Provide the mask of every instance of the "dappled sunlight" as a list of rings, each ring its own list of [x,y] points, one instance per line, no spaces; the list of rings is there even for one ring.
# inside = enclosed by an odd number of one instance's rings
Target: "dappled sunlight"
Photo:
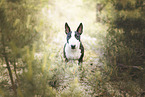
[[[75,31],[79,24],[80,23],[82,22],[84,27],[83,29],[83,33],[81,37],[82,39],[82,41],[85,47],[85,53],[86,53],[85,57],[85,61],[87,59],[86,55],[89,55],[90,54],[86,52],[92,52],[89,50],[93,50],[93,46],[95,46],[99,45],[95,43],[97,42],[96,38],[95,38],[89,35],[92,35],[96,37],[99,32],[94,30],[96,28],[95,21],[95,3],[91,3],[91,6],[89,6],[90,2],[84,2],[81,0],[75,0],[71,1],[71,0],[66,1],[60,0],[61,1],[56,1],[52,2],[53,4],[49,6],[42,9],[42,14],[43,12],[44,17],[47,17],[47,21],[50,23],[51,21],[51,26],[52,24],[55,28],[52,29],[57,29],[58,33],[57,31],[55,35],[54,35],[52,40],[51,43],[48,44],[50,45],[48,48],[54,47],[54,49],[56,49],[57,50],[50,53],[53,53],[62,54],[57,56],[62,56],[63,47],[66,41],[66,35],[64,31],[65,30],[64,27],[65,22],[67,22],[73,31]],[[57,53],[60,51],[62,53]],[[49,32],[52,33],[53,33],[53,31]],[[98,31],[100,29],[99,27]],[[52,49],[50,50],[53,50],[53,48]],[[96,53],[95,55],[97,55]]]
[[[50,53],[49,59],[51,60],[51,67],[54,68],[50,70],[56,69],[54,67],[54,63],[55,65],[60,64],[65,64],[71,67],[72,68],[66,68],[69,70],[73,72],[73,71],[76,67],[74,66],[78,64],[77,63],[75,60],[75,63],[71,61],[66,64],[64,61],[63,54],[63,49],[64,45],[66,42],[66,36],[64,26],[64,25],[66,21],[74,32],[78,26],[80,22],[82,22],[84,27],[83,28],[83,34],[81,35],[81,39],[83,44],[85,48],[85,52],[84,61],[82,64],[83,65],[89,64],[87,65],[93,64],[97,65],[99,60],[100,53],[103,53],[96,50],[96,46],[98,49],[100,46],[100,45],[99,41],[101,41],[101,37],[100,40],[99,40],[96,38],[98,34],[102,33],[105,34],[105,31],[106,29],[101,30],[103,26],[105,29],[105,26],[101,25],[95,23],[95,3],[91,2],[84,2],[80,0],[69,1],[65,1],[61,0],[59,1],[51,2],[54,3],[47,8],[48,7],[46,7],[42,9],[42,14],[43,12],[44,17],[47,17],[47,21],[56,28],[52,28],[55,29],[57,31],[50,42],[47,44],[46,42],[46,49],[50,49],[48,53]],[[92,5],[91,7],[87,6],[91,3]],[[93,30],[96,29],[96,25],[98,25],[97,30]],[[49,32],[53,34],[53,30]],[[55,66],[56,68],[58,67],[56,66]],[[78,65],[77,68],[78,70]],[[50,46],[47,46],[48,45]]]
[[[59,86],[58,89],[60,93],[58,94],[63,95],[65,95],[65,93],[73,91],[79,91],[77,92],[85,97],[91,96],[89,95],[93,93],[93,91],[89,85],[88,81],[89,73],[95,69],[93,68],[98,68],[102,67],[102,63],[99,62],[100,54],[101,56],[102,51],[99,51],[100,46],[103,39],[99,36],[105,36],[107,27],[98,23],[95,22],[96,20],[95,16],[96,12],[95,7],[96,3],[92,1],[90,2],[84,2],[81,0],[76,0],[70,1],[72,0],[65,1],[62,0],[58,1],[52,2],[53,4],[48,7],[42,9],[42,14],[43,12],[44,17],[47,17],[47,21],[53,26],[52,28],[56,31],[57,31],[50,42],[47,44],[46,42],[46,49],[49,49],[49,52],[46,52],[50,55],[49,58],[51,60],[50,71],[52,74],[57,73],[57,74],[56,78],[61,77],[58,81]],[[80,23],[83,23],[83,32],[81,36],[81,40],[84,46],[85,49],[84,62],[81,64],[79,66],[77,61],[70,61],[67,63],[64,62],[63,53],[63,49],[64,45],[66,42],[66,36],[65,32],[64,25],[67,21],[72,31],[75,31]],[[102,80],[100,73],[98,74],[100,75],[95,75],[101,78]],[[76,84],[76,79],[78,80],[77,83],[79,84],[75,85],[74,87],[74,84]],[[53,33],[52,29],[49,33]],[[97,48],[99,49],[97,51],[96,47]],[[70,90],[73,89],[75,90]]]
[[[51,61],[50,66],[50,71],[52,74],[57,73],[57,74],[56,78],[60,76],[62,77],[57,81],[59,81],[59,85],[58,90],[59,90],[61,95],[66,95],[64,94],[68,91],[73,91],[69,88],[72,88],[74,82],[77,78],[79,86],[75,86],[74,90],[75,92],[77,88],[78,90],[77,91],[85,96],[89,96],[92,92],[91,88],[88,84],[88,79],[86,78],[82,76],[84,76],[84,72],[86,72],[86,76],[87,78],[88,77],[88,73],[87,72],[91,72],[92,71],[94,67],[98,65],[100,67],[102,64],[99,63],[100,51],[96,50],[96,48],[100,48],[100,46],[101,38],[97,39],[96,37],[101,33],[105,35],[106,29],[101,30],[103,26],[105,29],[105,26],[95,23],[96,18],[95,17],[95,6],[96,4],[92,2],[84,2],[81,0],[75,0],[71,1],[71,0],[66,1],[60,0],[61,1],[56,1],[52,2],[52,5],[47,5],[49,6],[42,9],[42,13],[46,19],[51,25],[53,30],[49,30],[51,31],[48,33],[54,34],[52,39],[48,42],[47,40],[45,46],[48,52],[50,61]],[[84,62],[80,65],[79,66],[77,61],[70,61],[67,63],[64,62],[63,53],[63,49],[64,45],[66,42],[66,36],[64,27],[66,22],[68,23],[72,31],[75,31],[80,23],[83,23],[83,32],[81,36],[81,40],[85,48]],[[98,25],[97,30],[96,29],[96,25]],[[88,69],[86,67],[90,68],[90,70],[86,70]],[[84,81],[82,82],[81,80],[86,80]],[[56,32],[54,33],[54,29]],[[99,76],[101,75],[96,75]]]
[[[56,0],[51,3],[54,3],[47,8],[48,7],[46,7],[42,9],[42,13],[46,16],[48,21],[52,23],[51,24],[56,26],[56,28],[60,30],[62,32],[64,32],[64,26],[65,22],[69,22],[68,23],[74,31],[75,29],[76,31],[76,28],[79,24],[81,22],[85,25],[84,27],[84,32],[86,28],[86,27],[90,25],[92,25],[92,24],[95,20],[95,3],[91,5],[89,9],[88,7],[90,6],[84,5],[86,4],[81,0],[72,0],[74,1],[69,0],[65,1],[64,0],[60,0],[58,1]]]
[[[72,97],[139,97],[144,94],[144,83],[145,79],[144,62],[144,41],[144,11],[144,0],[121,0],[123,1],[115,0],[44,0],[1,0],[0,3],[0,71],[0,97]],[[68,59],[73,59],[66,62],[63,53],[65,43],[67,42],[66,38],[69,31],[69,26],[72,31],[77,31],[74,37],[69,42],[72,48],[79,47],[76,42],[75,46],[73,43],[77,41],[81,38],[82,45],[80,46],[81,50],[75,49],[77,52],[73,53],[67,49],[69,53],[66,54]],[[83,52],[83,47],[84,45],[84,53],[83,62],[76,60]],[[76,56],[71,56],[72,53]],[[83,26],[83,32],[81,31]],[[68,35],[68,38],[72,36]]]

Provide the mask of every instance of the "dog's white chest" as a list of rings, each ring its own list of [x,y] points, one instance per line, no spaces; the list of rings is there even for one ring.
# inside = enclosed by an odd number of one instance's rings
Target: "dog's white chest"
[[[72,59],[76,60],[80,58],[81,54],[81,50],[78,48],[74,49],[70,49],[70,46],[67,44],[66,43],[65,51],[67,59],[69,59],[74,60]]]

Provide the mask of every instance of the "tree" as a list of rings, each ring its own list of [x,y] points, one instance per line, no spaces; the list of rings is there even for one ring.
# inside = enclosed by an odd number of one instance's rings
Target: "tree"
[[[114,70],[115,72],[117,69],[119,75],[126,78],[130,78],[133,80],[137,80],[137,78],[140,82],[139,83],[143,90],[144,89],[145,90],[143,83],[145,82],[145,74],[144,76],[145,70],[144,71],[145,66],[144,60],[145,56],[144,51],[145,53],[145,32],[144,34],[145,28],[145,1],[143,0],[103,0],[101,3],[106,5],[101,15],[102,22],[108,24],[109,26],[108,33],[106,36],[106,41],[105,39],[106,46],[105,50],[106,52],[105,56],[107,61],[107,64],[111,66]],[[126,76],[122,75],[125,73],[123,72],[126,72]],[[115,68],[117,67],[118,69]]]
[[[16,0],[10,0],[6,1],[2,0],[3,1],[0,1],[0,38],[0,61],[3,62],[1,61],[5,62],[1,65],[6,64],[6,67],[9,73],[10,81],[11,79],[12,88],[16,97],[17,93],[16,87],[16,79],[18,82],[17,69],[19,66],[20,68],[20,65],[18,60],[21,59],[24,54],[25,50],[23,49],[27,46],[32,46],[34,40],[37,38],[38,34],[35,30],[34,27],[35,23],[34,18],[30,18],[32,14],[35,14],[30,11],[34,9],[28,10],[29,5],[28,7],[27,2]],[[14,74],[13,72],[14,70]]]

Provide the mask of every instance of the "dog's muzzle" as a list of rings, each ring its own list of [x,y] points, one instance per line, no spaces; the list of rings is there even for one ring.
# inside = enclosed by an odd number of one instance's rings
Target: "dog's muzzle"
[[[76,47],[76,45],[71,45],[71,49],[75,49]]]

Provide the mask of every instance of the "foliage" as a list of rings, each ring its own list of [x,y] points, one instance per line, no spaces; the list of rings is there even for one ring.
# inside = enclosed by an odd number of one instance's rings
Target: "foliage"
[[[144,86],[142,84],[144,81],[144,36],[144,4],[142,0],[137,1],[135,0],[96,0],[72,0],[34,0],[1,0],[0,3],[0,71],[0,97],[64,97],[109,97],[116,96],[114,97],[123,96],[140,96]],[[65,42],[64,23],[68,22],[72,28],[77,27],[80,22],[82,22],[84,26],[84,31],[82,35],[82,42],[85,48],[84,62],[79,66],[76,61],[71,61],[65,64],[63,57],[63,47]],[[100,18],[100,22],[95,23],[96,15],[96,4],[101,4],[101,10],[97,13]]]
[[[118,78],[126,81],[131,80],[136,81],[144,91],[144,89],[145,86],[143,84],[145,81],[144,69],[145,67],[144,59],[145,55],[144,56],[145,46],[144,47],[145,39],[145,32],[144,34],[145,28],[144,30],[145,22],[145,14],[144,1],[142,0],[110,0],[110,2],[107,1],[109,0],[104,0],[104,2],[100,2],[105,5],[105,7],[102,11],[102,15],[100,15],[101,18],[103,23],[109,25],[108,31],[105,42],[106,43],[105,48],[104,47],[105,53],[106,61],[109,66],[113,68],[113,70],[112,79],[113,79],[117,80]],[[102,16],[104,15],[105,13],[105,17],[101,17]],[[133,95],[135,94],[131,93],[129,94]]]
[[[4,77],[0,82],[0,86],[1,94],[6,97],[14,95],[20,97],[32,96],[33,97],[36,95],[54,96],[55,92],[51,87],[47,86],[46,85],[48,79],[50,79],[49,75],[43,72],[41,64],[46,64],[47,57],[42,60],[36,60],[35,57],[35,53],[39,50],[39,46],[36,46],[37,42],[38,42],[42,35],[37,30],[42,31],[42,25],[39,25],[40,21],[38,20],[37,19],[36,13],[40,11],[42,6],[44,6],[45,2],[49,2],[46,0],[38,1],[30,1],[28,0],[24,1],[14,0],[16,1],[10,0],[7,1],[3,0],[1,1],[0,2],[0,32],[0,51],[1,55],[0,56],[1,70],[6,73],[6,70],[8,70],[8,73],[11,80],[8,79],[8,75],[2,73],[2,77]],[[35,4],[39,5],[36,8]],[[50,90],[50,93],[45,92]],[[6,67],[4,70],[4,66]],[[40,28],[41,26],[41,29],[37,29]]]

